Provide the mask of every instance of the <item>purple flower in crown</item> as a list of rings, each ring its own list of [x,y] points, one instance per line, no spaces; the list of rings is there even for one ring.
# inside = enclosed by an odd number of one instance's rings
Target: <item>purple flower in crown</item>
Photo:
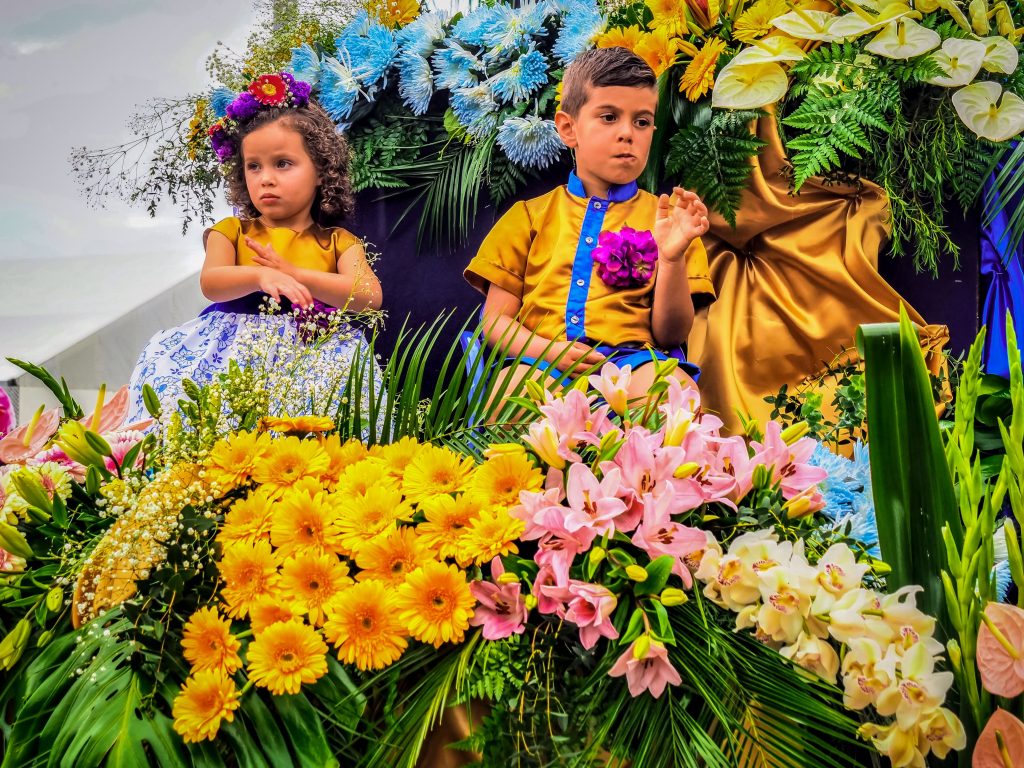
[[[308,104],[311,96],[311,84],[296,79],[290,72],[264,74],[257,78],[226,107],[224,118],[210,127],[209,134],[212,146],[219,161],[224,164],[239,153],[237,145],[240,124],[248,121],[263,109],[273,109],[301,108]]]
[[[208,133],[212,146],[219,161],[223,163],[229,159],[234,155],[234,142],[227,133],[223,121],[219,121],[210,126]]]
[[[627,226],[617,232],[605,231],[599,234],[598,245],[591,253],[597,268],[598,277],[608,285],[615,288],[638,287],[650,282],[658,259],[658,248],[651,231],[637,231]]]
[[[254,116],[261,108],[261,104],[254,95],[248,91],[244,91],[238,95],[232,103],[228,105],[226,112],[227,117],[232,120],[237,122],[247,120]]]

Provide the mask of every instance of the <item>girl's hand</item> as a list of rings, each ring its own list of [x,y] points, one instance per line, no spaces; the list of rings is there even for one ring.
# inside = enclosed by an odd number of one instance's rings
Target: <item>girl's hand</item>
[[[259,283],[259,289],[273,297],[279,304],[282,295],[289,299],[293,304],[307,308],[313,304],[313,298],[308,288],[292,276],[271,268],[265,268],[260,270]]]
[[[577,363],[576,370],[601,364],[605,361],[606,357],[593,348],[581,342],[574,342],[566,341],[553,343],[544,356],[547,361],[558,366],[558,370],[566,370]]]
[[[263,245],[246,236],[245,242],[255,253],[253,259],[256,264],[279,271],[294,278],[296,276],[294,267],[277,253],[271,245]]]
[[[686,250],[693,240],[707,232],[709,227],[708,210],[695,193],[687,191],[679,187],[674,187],[672,198],[664,194],[659,197],[653,234],[659,248],[659,260],[670,263],[676,263],[683,259]]]

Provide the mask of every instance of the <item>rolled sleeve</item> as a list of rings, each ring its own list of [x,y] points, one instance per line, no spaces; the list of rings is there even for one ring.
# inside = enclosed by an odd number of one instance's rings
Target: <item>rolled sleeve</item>
[[[525,202],[517,202],[495,225],[485,238],[476,255],[464,271],[465,279],[476,289],[485,295],[490,284],[495,285],[522,299],[524,287],[524,279],[530,247],[534,234],[530,217]]]

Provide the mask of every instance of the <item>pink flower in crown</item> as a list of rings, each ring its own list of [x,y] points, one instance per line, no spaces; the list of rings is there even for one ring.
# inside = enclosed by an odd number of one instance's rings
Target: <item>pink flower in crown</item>
[[[509,637],[513,634],[520,634],[524,631],[528,611],[520,594],[521,584],[517,582],[505,584],[497,581],[505,571],[501,558],[496,556],[491,562],[491,573],[494,581],[475,581],[470,584],[470,591],[479,602],[470,621],[470,626],[482,626],[482,636],[488,640],[497,640]]]
[[[681,685],[681,677],[669,660],[666,647],[661,643],[643,634],[627,648],[609,672],[609,676],[618,677],[625,675],[630,693],[634,698],[646,691],[658,699],[668,684]]]
[[[592,648],[601,636],[614,640],[620,636],[611,621],[611,617],[617,605],[616,596],[608,589],[599,585],[574,580],[569,583],[567,591],[570,597],[564,618],[578,626],[581,643],[586,650]]]
[[[614,520],[626,511],[626,505],[618,495],[620,484],[620,472],[618,468],[611,469],[602,480],[598,480],[589,467],[584,464],[572,464],[568,469],[566,500],[569,506],[564,518],[564,524],[567,531],[572,533],[587,527],[599,535],[614,532]]]
[[[672,569],[673,573],[681,578],[687,588],[692,587],[692,577],[683,560],[688,556],[704,548],[708,542],[704,531],[672,521],[671,516],[673,499],[671,495],[666,495],[656,500],[648,494],[644,499],[645,508],[643,522],[638,526],[631,543],[647,552],[653,560],[662,556],[670,556],[675,558]]]
[[[755,451],[754,462],[773,467],[773,482],[780,482],[784,498],[790,499],[801,494],[822,481],[827,477],[827,470],[807,463],[814,451],[817,442],[810,438],[802,438],[789,446],[781,437],[782,426],[776,422],[767,422],[764,443],[752,442]]]
[[[600,233],[597,246],[592,252],[598,277],[610,287],[619,288],[642,286],[651,280],[658,260],[658,247],[651,231],[638,231],[626,226],[618,232],[605,231]]]

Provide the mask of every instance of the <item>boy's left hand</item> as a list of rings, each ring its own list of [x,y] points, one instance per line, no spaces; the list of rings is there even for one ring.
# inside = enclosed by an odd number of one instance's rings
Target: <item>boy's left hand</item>
[[[707,232],[709,228],[708,210],[696,194],[675,186],[671,199],[666,193],[659,197],[653,234],[659,249],[659,260],[670,263],[678,262],[684,258],[684,254],[693,240]]]
[[[292,265],[281,257],[271,245],[263,245],[248,237],[244,239],[246,243],[254,252],[253,260],[256,264],[274,269],[294,277],[294,269]]]

